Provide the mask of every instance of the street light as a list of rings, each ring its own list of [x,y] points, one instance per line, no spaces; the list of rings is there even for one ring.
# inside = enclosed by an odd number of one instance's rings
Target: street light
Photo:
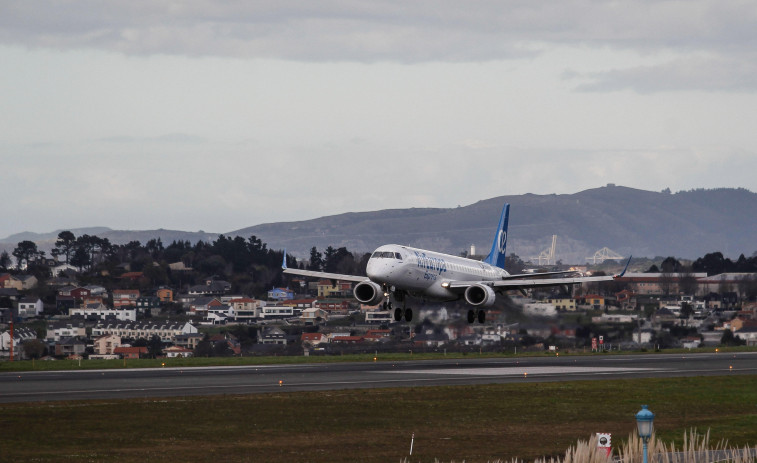
[[[642,405],[642,408],[636,415],[638,433],[643,442],[643,463],[648,463],[648,450],[647,445],[653,431],[653,427],[654,413],[648,410],[647,405]]]

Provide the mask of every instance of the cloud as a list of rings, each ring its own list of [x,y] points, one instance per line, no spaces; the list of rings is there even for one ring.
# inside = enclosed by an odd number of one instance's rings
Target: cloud
[[[754,49],[757,26],[757,7],[751,2],[702,0],[683,3],[675,1],[645,2],[628,2],[576,0],[547,3],[527,1],[462,3],[456,0],[404,2],[389,1],[349,2],[338,0],[301,3],[269,1],[247,2],[224,2],[202,1],[187,3],[141,1],[119,2],[81,1],[17,1],[5,2],[0,21],[0,42],[8,44],[66,49],[79,48],[97,48],[137,55],[172,54],[195,56],[208,55],[318,61],[392,61],[405,63],[431,61],[481,61],[532,56],[545,44],[619,48],[644,50],[667,49],[735,52]]]
[[[710,56],[678,59],[658,65],[648,66],[641,66],[625,69],[615,69],[603,72],[585,73],[569,71],[562,76],[567,80],[584,79],[589,82],[576,85],[575,90],[587,92],[603,92],[629,90],[644,94],[664,92],[694,91],[698,90],[732,92],[757,92],[757,56],[752,56],[748,59]]]

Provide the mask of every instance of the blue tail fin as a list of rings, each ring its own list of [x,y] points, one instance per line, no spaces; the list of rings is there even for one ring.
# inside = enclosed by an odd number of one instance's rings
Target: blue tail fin
[[[505,257],[507,241],[507,234],[509,214],[509,204],[506,203],[503,208],[496,233],[495,234],[490,253],[483,261],[489,264],[504,269],[505,263]]]

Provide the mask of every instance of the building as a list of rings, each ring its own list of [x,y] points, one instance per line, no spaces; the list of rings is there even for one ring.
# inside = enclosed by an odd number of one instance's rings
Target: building
[[[274,288],[268,291],[268,300],[279,301],[285,301],[294,299],[294,293],[291,289],[287,288]]]
[[[18,306],[18,317],[23,319],[35,317],[41,315],[43,311],[43,304],[41,299],[32,297],[24,297],[19,301]]]
[[[77,323],[69,321],[59,321],[47,325],[46,341],[51,342],[58,342],[63,339],[75,337],[85,338],[87,336],[85,324],[83,322]]]
[[[4,282],[4,288],[10,288],[15,289],[19,291],[23,291],[31,289],[37,286],[38,281],[36,277],[32,275],[10,275]]]
[[[123,346],[115,348],[114,353],[124,359],[137,359],[147,355],[148,351],[147,347],[124,347]]]
[[[55,356],[80,356],[84,354],[86,349],[86,344],[78,338],[72,338],[66,338],[59,341],[55,344]]]
[[[190,349],[178,346],[172,346],[167,348],[163,351],[167,358],[184,358],[193,357],[193,351]]]
[[[156,296],[161,302],[166,303],[173,302],[173,296],[174,294],[171,288],[162,287],[156,290]]]
[[[150,340],[153,336],[158,336],[162,342],[175,344],[176,337],[183,334],[190,334],[198,332],[197,328],[190,323],[165,321],[151,321],[149,322],[102,322],[92,328],[92,336],[101,336],[105,334],[115,334],[123,338],[137,339],[141,338]]]
[[[545,301],[549,304],[553,305],[557,310],[564,311],[576,311],[577,307],[576,299],[572,298],[550,298]]]
[[[331,315],[347,315],[350,310],[350,300],[346,299],[323,299],[315,302],[315,307],[322,309],[329,313]]]
[[[262,301],[254,299],[241,297],[243,298],[236,298],[229,300],[229,304],[233,309],[233,310],[236,315],[236,321],[240,323],[250,323],[260,316],[260,309],[264,304]]]
[[[97,319],[104,320],[110,317],[120,321],[137,321],[137,310],[131,306],[121,306],[125,308],[108,308],[102,304],[89,304],[82,308],[77,308],[69,309],[69,316],[82,316],[88,319]]]
[[[100,355],[115,355],[115,348],[121,347],[121,338],[114,334],[108,334],[97,337],[94,341],[93,344],[95,354]]]
[[[136,302],[140,295],[139,290],[113,290],[113,304],[114,308],[129,306],[136,306]]]
[[[327,312],[322,309],[316,308],[309,308],[304,310],[303,310],[300,316],[300,320],[306,325],[314,325],[328,320],[328,316]]]
[[[26,341],[36,339],[37,335],[36,331],[25,327],[18,327],[13,329],[13,338],[12,342],[14,353],[14,357],[20,357],[20,348],[22,343]],[[10,330],[0,333],[0,355],[5,356],[10,356],[11,341]]]

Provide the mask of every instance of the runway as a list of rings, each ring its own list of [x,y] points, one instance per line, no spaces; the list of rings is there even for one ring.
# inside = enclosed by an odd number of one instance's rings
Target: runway
[[[0,403],[74,400],[173,397],[201,395],[237,394],[348,389],[532,382],[619,379],[623,378],[728,375],[757,375],[757,353],[666,354],[570,356],[388,362],[249,366],[33,372],[0,373]]]

